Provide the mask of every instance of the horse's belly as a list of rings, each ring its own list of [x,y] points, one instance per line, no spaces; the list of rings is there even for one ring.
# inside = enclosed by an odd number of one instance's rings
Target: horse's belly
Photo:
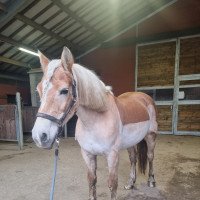
[[[76,139],[78,140],[79,144],[81,147],[82,148],[88,152],[89,152],[94,155],[98,155],[107,154],[109,151],[112,145],[112,141],[105,139],[107,138],[96,137],[93,135],[85,133],[79,133],[81,134],[77,134]]]
[[[120,147],[121,149],[125,149],[133,146],[140,142],[146,135],[148,133],[150,126],[150,121],[145,121],[136,123],[130,124],[128,124],[123,126],[123,130],[120,136]]]

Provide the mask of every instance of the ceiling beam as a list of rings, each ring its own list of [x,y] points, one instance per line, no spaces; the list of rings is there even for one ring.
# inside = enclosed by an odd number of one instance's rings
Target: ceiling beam
[[[1,56],[0,57],[0,61],[3,62],[7,63],[21,67],[29,69],[31,68],[29,64],[25,63],[15,60],[11,59]]]
[[[63,43],[63,46],[66,45],[69,47],[73,49],[73,48],[77,50],[80,48],[80,47],[72,43],[68,40],[62,37],[51,31],[43,26],[42,26],[34,21],[33,21],[27,17],[23,15],[19,14],[16,14],[15,18],[29,25],[38,30],[39,30],[49,36],[57,40],[61,43]]]
[[[0,74],[0,78],[4,79],[15,80],[19,81],[28,82],[29,80],[27,76],[27,78],[25,77],[18,76],[8,75]]]
[[[6,43],[11,44],[13,46],[17,47],[17,48],[21,47],[27,49],[31,51],[37,51],[37,49],[21,43],[14,40],[1,34],[0,35],[0,41],[2,41]]]
[[[6,12],[0,15],[0,27],[2,27],[12,19],[16,14],[17,13],[19,12],[25,8],[35,0],[16,0],[14,1],[8,5]]]
[[[163,0],[163,3],[156,9],[155,10],[148,13],[149,14],[145,13],[141,16],[136,19],[130,19],[128,23],[126,23],[126,24],[122,22],[122,27],[121,25],[120,29],[116,30],[116,34],[110,33],[104,41],[100,43],[97,43],[98,39],[98,37],[94,42],[94,43],[88,45],[88,47],[86,47],[83,53],[76,57],[76,59],[79,59],[84,56],[88,54],[101,46],[104,42],[108,42],[112,40],[136,26],[146,20],[153,16],[161,11],[177,2],[179,0],[170,0],[172,1],[167,0]]]
[[[69,17],[70,17],[78,22],[89,31],[94,34],[97,36],[95,37],[101,37],[102,39],[103,35],[101,34],[94,28],[86,22],[74,12],[70,9],[68,5],[65,6],[65,5],[60,2],[60,0],[52,0],[54,3],[56,5],[63,11],[69,15]]]

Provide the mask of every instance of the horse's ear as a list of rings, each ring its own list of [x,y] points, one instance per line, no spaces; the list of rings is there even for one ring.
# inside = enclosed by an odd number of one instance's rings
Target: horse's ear
[[[61,57],[61,62],[65,70],[69,70],[67,71],[72,72],[72,67],[74,63],[74,61],[73,56],[70,50],[66,47],[64,47],[63,50]]]
[[[41,65],[43,72],[46,72],[48,64],[49,64],[49,59],[38,50],[38,53]]]

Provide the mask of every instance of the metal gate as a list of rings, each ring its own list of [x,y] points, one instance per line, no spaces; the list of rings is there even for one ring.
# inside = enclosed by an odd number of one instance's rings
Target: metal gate
[[[199,38],[198,42],[200,43],[200,36],[193,36],[191,37],[185,37],[169,40],[160,41],[148,43],[138,44],[136,48],[136,56],[135,79],[135,90],[144,92],[150,95],[155,101],[158,108],[158,115],[159,133],[164,134],[189,135],[195,135],[200,136],[200,71],[200,60],[197,61],[199,65],[196,68],[192,67],[196,70],[191,70],[189,64],[187,70],[186,67],[188,66],[183,65],[184,62],[187,63],[187,59],[191,62],[194,56],[188,59],[188,52],[183,50],[185,49],[189,50],[183,46],[187,46],[191,42],[192,38]],[[148,60],[151,55],[159,60],[159,51],[163,51],[169,53],[165,55],[161,55],[161,61],[163,61],[163,66],[165,65],[165,58],[169,59],[168,60],[168,64],[173,61],[173,67],[172,65],[163,67],[163,72],[159,72],[161,77],[157,77],[158,81],[152,80],[152,76],[148,76],[148,72],[152,73],[150,69],[144,70],[141,72],[142,67],[146,64],[141,62],[141,54],[144,53],[143,60],[146,59]],[[155,54],[151,51],[151,47],[154,48],[158,48]],[[147,49],[147,56],[143,51],[143,47]],[[148,63],[150,64],[149,68],[150,68],[152,63]],[[172,78],[172,72],[173,74],[173,81]],[[166,51],[170,49],[172,51]],[[145,84],[141,84],[142,81]],[[172,70],[167,69],[168,67]],[[197,51],[200,52],[200,49]],[[155,70],[155,74],[157,73]]]

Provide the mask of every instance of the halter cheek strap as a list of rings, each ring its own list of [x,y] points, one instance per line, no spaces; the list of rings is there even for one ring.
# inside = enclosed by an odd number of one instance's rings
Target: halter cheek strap
[[[73,81],[72,88],[72,94],[73,98],[70,102],[69,106],[66,109],[62,117],[59,119],[51,115],[44,113],[38,112],[36,116],[36,117],[40,117],[46,119],[47,119],[57,124],[59,128],[58,135],[59,136],[61,134],[62,130],[62,126],[68,114],[70,114],[70,113],[72,109],[76,103],[77,99],[76,87],[76,83],[74,79]]]

